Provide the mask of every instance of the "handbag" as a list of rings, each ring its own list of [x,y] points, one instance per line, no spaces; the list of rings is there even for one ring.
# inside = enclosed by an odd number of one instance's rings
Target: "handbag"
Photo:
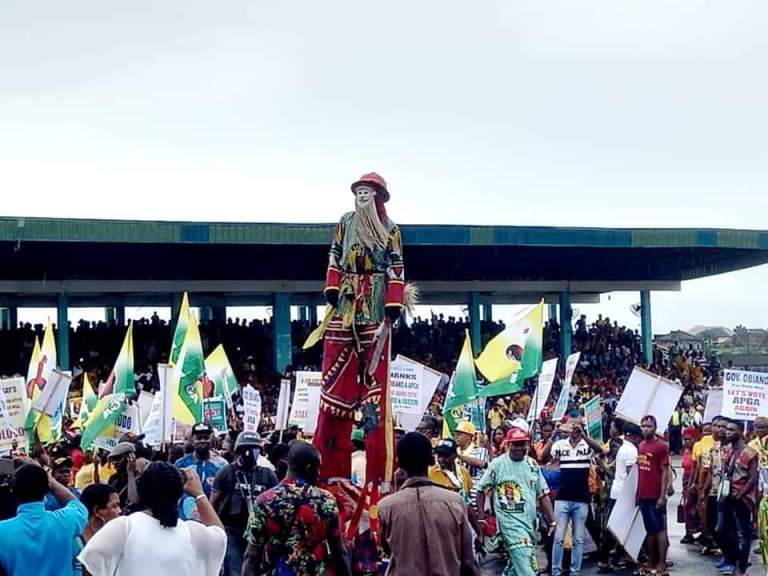
[[[677,523],[684,524],[686,519],[685,516],[685,508],[683,504],[682,503],[677,505]]]
[[[733,454],[731,457],[731,461],[729,465],[728,470],[721,480],[718,491],[717,498],[718,503],[721,504],[725,502],[730,496],[731,488],[731,481],[735,468],[738,454]]]

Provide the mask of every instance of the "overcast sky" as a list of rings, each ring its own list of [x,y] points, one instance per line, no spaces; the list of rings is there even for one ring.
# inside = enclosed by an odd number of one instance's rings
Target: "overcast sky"
[[[353,203],[347,185],[364,171],[379,170],[391,185],[390,214],[397,222],[526,225],[704,227],[765,229],[768,212],[768,76],[767,3],[761,0],[507,1],[470,3],[441,0],[371,2],[257,1],[29,1],[0,5],[0,175],[3,215],[238,221],[333,221]],[[768,267],[684,284],[682,294],[654,294],[653,320],[656,331],[702,324],[768,326],[765,295]],[[600,309],[629,323],[636,321],[628,307],[640,297],[624,294],[607,298]]]

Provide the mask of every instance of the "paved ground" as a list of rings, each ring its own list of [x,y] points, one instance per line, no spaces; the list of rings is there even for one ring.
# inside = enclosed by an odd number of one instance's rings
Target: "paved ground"
[[[684,535],[684,525],[676,523],[676,512],[679,501],[682,472],[679,468],[679,463],[675,462],[678,474],[675,497],[671,498],[668,507],[670,550],[667,558],[675,564],[669,571],[674,575],[715,576],[719,573],[713,566],[718,559],[701,556],[700,551],[701,547],[697,545],[683,545],[678,542]],[[481,566],[483,576],[495,576],[501,574],[504,567],[496,558],[488,558]],[[582,576],[598,575],[597,561],[593,558],[585,559],[582,568]],[[752,556],[752,566],[748,572],[749,575],[765,574],[766,570],[759,556]],[[632,572],[631,568],[626,570],[611,572],[617,576],[630,576]]]

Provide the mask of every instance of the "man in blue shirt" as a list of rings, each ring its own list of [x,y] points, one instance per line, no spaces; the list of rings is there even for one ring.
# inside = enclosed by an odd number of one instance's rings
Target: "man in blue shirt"
[[[81,496],[77,488],[71,487],[72,481],[72,460],[68,457],[60,457],[53,460],[52,465],[52,474],[58,483],[68,488],[77,499]],[[45,502],[45,509],[48,511],[53,511],[61,509],[65,505],[60,502],[51,491],[46,495]]]
[[[215,478],[219,470],[227,465],[227,461],[211,451],[213,428],[206,423],[198,423],[192,427],[191,438],[194,452],[178,460],[174,465],[178,469],[190,468],[196,471],[200,478],[206,496],[210,499]],[[196,519],[196,502],[185,493],[180,506],[180,515],[182,519],[187,520]]]
[[[33,462],[20,467],[14,474],[13,492],[18,504],[17,517],[0,522],[0,570],[7,576],[72,576],[75,551],[75,539],[83,532],[88,520],[87,510],[68,489]],[[63,506],[60,510],[49,512],[45,510],[44,499],[49,489]]]

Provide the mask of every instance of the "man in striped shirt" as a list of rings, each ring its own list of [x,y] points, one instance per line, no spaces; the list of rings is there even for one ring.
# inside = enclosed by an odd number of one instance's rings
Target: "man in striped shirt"
[[[485,508],[486,492],[492,492],[498,527],[508,554],[509,560],[503,576],[536,576],[537,570],[535,555],[535,527],[537,507],[540,507],[552,530],[555,526],[552,508],[549,498],[549,491],[538,463],[527,455],[530,438],[527,432],[513,427],[506,435],[507,453],[500,456],[490,463],[480,483],[477,498],[478,515],[484,523],[483,512]],[[477,537],[482,543],[483,535],[481,531]]]
[[[603,453],[603,445],[587,436],[579,419],[573,419],[566,424],[559,427],[557,437],[562,438],[550,443],[544,448],[544,457],[559,461],[561,474],[561,485],[556,497],[555,506],[556,527],[552,562],[552,576],[560,576],[562,572],[563,549],[568,521],[572,522],[573,541],[570,576],[578,576],[581,569],[585,527],[590,499],[589,482],[589,473],[592,456]],[[562,433],[568,434],[567,439],[562,437]]]

